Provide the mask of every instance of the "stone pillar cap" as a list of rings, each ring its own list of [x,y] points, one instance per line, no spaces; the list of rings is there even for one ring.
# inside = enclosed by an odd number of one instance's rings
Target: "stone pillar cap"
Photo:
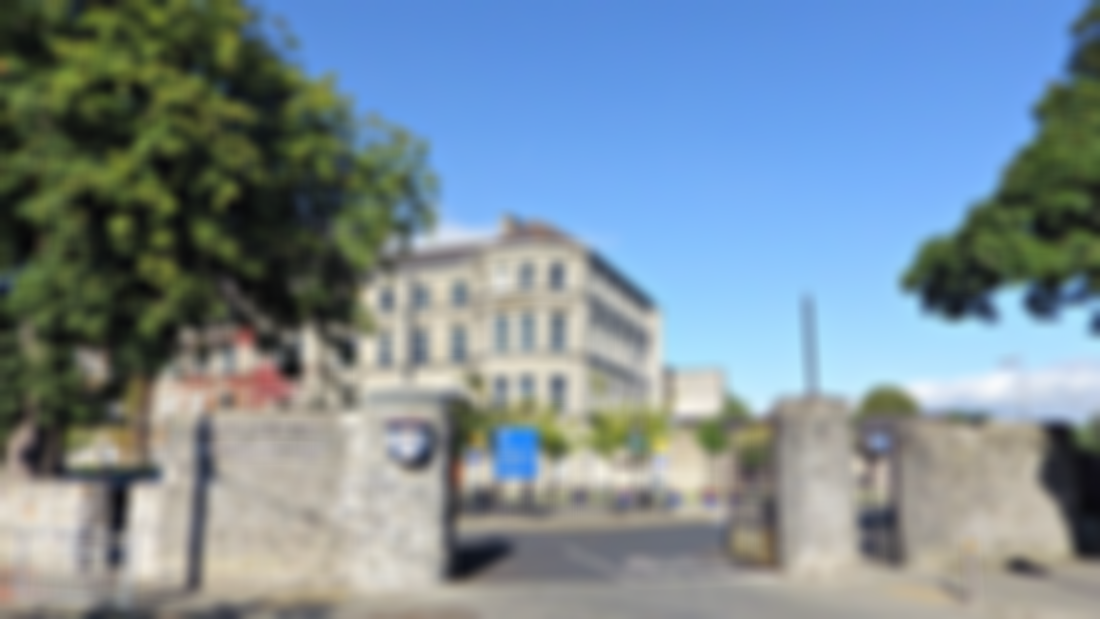
[[[429,405],[450,403],[461,398],[460,392],[452,390],[437,389],[392,388],[369,391],[365,395],[364,400],[367,405],[376,404],[406,404],[411,405],[424,404]]]
[[[773,407],[772,415],[776,417],[783,417],[792,415],[817,414],[848,415],[850,408],[842,397],[822,394],[813,396],[807,395],[792,396],[780,398]]]

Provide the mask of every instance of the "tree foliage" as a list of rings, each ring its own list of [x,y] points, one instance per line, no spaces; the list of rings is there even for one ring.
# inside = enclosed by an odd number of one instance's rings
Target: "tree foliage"
[[[699,445],[704,452],[713,457],[718,456],[726,452],[729,448],[731,443],[729,430],[724,422],[720,419],[707,419],[699,424],[696,428],[696,439]]]
[[[0,343],[1,372],[16,378],[0,392],[2,422],[30,416],[44,423],[66,423],[82,410],[93,415],[133,377],[153,374],[177,352],[182,328],[244,323],[271,337],[308,324],[319,324],[326,339],[339,328],[364,324],[358,299],[363,274],[380,266],[389,240],[430,226],[436,181],[426,167],[427,148],[408,133],[379,119],[361,122],[330,79],[312,79],[286,57],[284,41],[272,36],[263,15],[242,0],[83,0],[0,0],[0,257],[0,274],[14,275],[11,293],[0,302],[6,337]],[[86,349],[108,351],[112,380],[92,394],[75,366],[74,352]]]
[[[724,420],[728,422],[742,423],[750,421],[753,417],[749,406],[738,396],[732,393],[727,395],[723,404],[721,415]]]
[[[589,445],[593,451],[608,460],[615,458],[625,446],[629,433],[629,426],[627,418],[623,415],[607,411],[594,413],[590,419]]]
[[[926,309],[952,319],[997,317],[993,294],[1008,287],[1024,287],[1027,311],[1040,318],[1053,318],[1062,310],[1078,304],[1092,305],[1100,291],[1100,3],[1093,1],[1073,26],[1075,42],[1066,77],[1050,86],[1034,112],[1040,129],[1034,139],[1015,156],[992,195],[976,205],[955,232],[928,240],[903,278],[903,288],[918,295]],[[1093,315],[1093,329],[1100,327],[1100,315]]]
[[[612,458],[626,452],[637,458],[646,458],[655,452],[658,445],[668,438],[670,431],[668,414],[660,410],[644,408],[624,408],[622,409],[602,411],[592,416],[589,423],[589,445],[593,450],[606,458]]]
[[[920,406],[912,396],[902,388],[892,385],[880,385],[871,389],[863,398],[857,410],[857,418],[862,419],[881,417],[906,417],[918,415],[920,411]]]
[[[1082,449],[1089,452],[1100,455],[1100,414],[1094,413],[1091,417],[1082,423],[1076,432],[1076,438],[1078,446]]]
[[[742,471],[751,473],[759,471],[767,466],[772,456],[774,430],[771,424],[766,422],[759,422],[743,426],[734,433],[731,442],[739,466]]]

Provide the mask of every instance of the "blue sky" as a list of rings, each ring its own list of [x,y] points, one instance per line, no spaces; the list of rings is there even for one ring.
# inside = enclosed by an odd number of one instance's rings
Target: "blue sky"
[[[954,227],[970,205],[993,188],[1003,167],[1035,131],[1030,112],[1048,83],[1060,76],[1069,43],[1068,28],[1084,0],[933,0],[907,3],[870,0],[683,1],[658,0],[262,0],[260,4],[285,18],[303,46],[298,57],[313,74],[333,73],[361,112],[378,112],[429,140],[442,182],[442,218],[448,235],[494,229],[503,211],[548,220],[594,243],[657,298],[666,316],[667,360],[674,365],[721,365],[733,389],[759,409],[801,388],[797,302],[806,291],[817,296],[824,387],[853,399],[882,380],[911,385],[930,406],[966,403],[1031,414],[1076,415],[1100,406],[1100,355],[1079,314],[1052,325],[1033,322],[1011,301],[999,325],[952,325],[927,315],[899,289],[898,278],[925,237]],[[1008,357],[1018,358],[1015,374],[1003,369]]]

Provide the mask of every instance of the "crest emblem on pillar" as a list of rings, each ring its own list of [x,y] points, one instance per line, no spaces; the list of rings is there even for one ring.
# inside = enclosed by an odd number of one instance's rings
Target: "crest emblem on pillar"
[[[412,469],[423,468],[431,462],[437,448],[437,441],[435,429],[429,422],[419,419],[394,419],[386,423],[386,449],[391,460],[402,467]]]

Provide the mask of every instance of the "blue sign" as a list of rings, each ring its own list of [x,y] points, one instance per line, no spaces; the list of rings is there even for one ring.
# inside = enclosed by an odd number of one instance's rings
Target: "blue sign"
[[[519,426],[501,428],[496,431],[494,439],[495,475],[498,480],[529,481],[536,480],[538,473],[538,463],[539,443],[537,431],[532,428]]]

